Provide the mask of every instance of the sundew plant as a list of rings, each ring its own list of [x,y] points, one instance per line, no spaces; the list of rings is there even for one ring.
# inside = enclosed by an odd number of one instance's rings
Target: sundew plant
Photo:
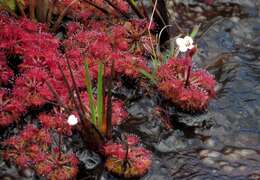
[[[126,178],[139,177],[145,175],[152,165],[152,153],[146,146],[141,143],[142,139],[136,135],[127,133],[120,130],[120,125],[128,123],[127,99],[116,95],[117,88],[124,88],[124,84],[135,84],[136,88],[142,89],[142,84],[146,84],[155,92],[175,106],[188,113],[204,111],[215,94],[215,82],[214,77],[204,70],[193,68],[192,58],[197,49],[194,38],[198,28],[190,34],[179,34],[176,38],[174,53],[165,59],[160,58],[163,52],[158,51],[160,28],[155,20],[154,16],[162,17],[157,9],[158,1],[151,1],[153,9],[151,14],[143,3],[131,0],[66,0],[62,1],[50,0],[0,0],[0,15],[0,116],[0,129],[4,131],[9,128],[17,127],[18,131],[11,136],[6,137],[1,144],[1,155],[5,161],[13,165],[18,169],[32,168],[36,175],[49,179],[76,179],[80,173],[79,165],[80,160],[68,140],[84,143],[84,148],[93,151],[98,154],[104,159],[104,166],[107,171],[117,176]],[[27,116],[33,117],[26,121]]]

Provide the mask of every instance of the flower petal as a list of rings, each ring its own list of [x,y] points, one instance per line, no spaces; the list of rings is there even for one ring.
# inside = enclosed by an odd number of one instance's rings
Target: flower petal
[[[78,120],[76,116],[72,114],[72,115],[69,116],[67,121],[69,125],[73,126],[77,124],[78,122]]]
[[[179,51],[184,52],[185,52],[189,49],[184,45],[180,46],[179,47]]]
[[[179,46],[181,46],[185,45],[185,42],[183,38],[177,38],[176,40],[176,44]]]
[[[189,44],[193,44],[193,39],[189,36],[185,36],[184,39],[186,45]]]

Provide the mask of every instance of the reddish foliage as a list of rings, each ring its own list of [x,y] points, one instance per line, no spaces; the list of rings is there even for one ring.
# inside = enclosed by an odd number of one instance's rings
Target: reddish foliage
[[[18,77],[15,81],[15,86],[13,90],[13,95],[19,100],[21,100],[25,102],[27,106],[41,106],[45,104],[51,97],[52,97],[50,92],[48,96],[49,89],[46,89],[46,86],[44,86],[45,81],[48,77],[48,74],[43,70],[36,68],[35,69],[31,69],[25,72],[22,76]],[[43,94],[45,95],[43,97],[42,93]]]
[[[100,16],[105,15],[100,11],[95,8],[96,7],[91,6],[87,3],[83,1],[78,1],[75,3],[68,9],[67,16],[75,17],[79,17],[88,18],[91,16],[102,17]],[[118,13],[117,12],[114,8],[110,6],[103,0],[91,0],[92,4],[93,3],[99,7],[105,9],[112,15],[116,17]],[[64,1],[60,1],[56,2],[55,10],[54,13],[59,14],[69,5],[70,5],[73,0],[62,0]],[[116,1],[112,1],[113,5],[118,8],[121,12],[126,13],[128,12],[128,4],[123,0],[114,0]]]
[[[40,175],[45,176],[49,179],[61,180],[68,179],[72,179],[76,177],[78,172],[78,167],[77,169],[78,161],[75,155],[73,154],[66,154],[62,153],[60,158],[59,159],[58,153],[52,152],[51,154],[47,154],[44,161],[41,161],[35,165],[36,172]]]
[[[142,55],[147,52],[147,48],[151,50],[150,41],[147,34],[147,22],[143,21],[133,20],[129,22],[124,24],[120,24],[110,27],[111,25],[104,21],[100,20],[101,21],[90,21],[86,27],[79,30],[74,33],[69,33],[70,35],[68,39],[64,43],[66,50],[66,55],[70,60],[74,62],[76,66],[82,67],[83,61],[82,53],[85,55],[90,67],[90,73],[95,80],[97,76],[97,64],[101,61],[109,65],[111,64],[111,60],[114,59],[115,61],[115,71],[120,74],[126,74],[127,76],[136,78],[141,75],[138,70],[140,68],[148,70],[146,63],[143,58]],[[79,27],[72,23],[73,29],[79,29]],[[108,75],[109,67],[104,74]],[[78,74],[82,74],[81,69]],[[138,32],[138,31],[142,30],[142,33]]]
[[[41,113],[38,118],[39,118],[40,121],[44,128],[49,129],[53,129],[57,131],[58,133],[70,136],[71,135],[72,135],[72,128],[67,122],[68,115],[67,117],[66,114],[58,111],[57,109],[54,109],[54,111],[50,113],[46,114],[47,113]]]
[[[25,112],[25,107],[23,103],[23,101],[20,101],[10,95],[7,90],[3,89],[0,89],[0,127],[4,127],[12,123],[19,118],[21,114]]]
[[[112,104],[112,125],[115,126],[119,125],[123,122],[122,121],[126,119],[128,115],[127,111],[125,110],[123,102],[119,100],[115,101],[113,101]]]
[[[133,134],[130,134],[126,136],[126,139],[128,140],[126,140],[129,146],[138,145],[140,142],[140,138],[137,136]]]
[[[105,19],[99,20],[95,19],[93,20],[89,19],[93,14],[93,9],[85,6],[79,6],[79,1],[69,9],[80,14],[85,7],[88,11],[84,20],[85,26],[78,23],[69,23],[67,26],[67,39],[63,41],[58,40],[52,34],[48,32],[47,26],[25,19],[17,19],[1,14],[0,17],[0,67],[1,65],[0,76],[1,83],[6,84],[14,75],[12,71],[8,66],[7,56],[20,58],[10,58],[10,60],[20,59],[21,61],[17,68],[18,72],[14,79],[14,83],[10,91],[0,90],[0,127],[4,127],[19,119],[23,113],[27,112],[31,107],[38,108],[50,102],[57,102],[57,100],[50,91],[46,81],[50,84],[61,100],[72,111],[80,107],[75,107],[64,83],[63,77],[59,67],[60,66],[68,80],[69,86],[72,87],[72,81],[65,57],[70,63],[71,69],[75,77],[76,85],[82,95],[86,90],[84,79],[85,74],[84,67],[85,59],[83,59],[83,54],[85,56],[90,68],[90,73],[93,80],[97,79],[97,71],[98,63],[101,62],[110,67],[113,59],[115,62],[115,72],[119,75],[126,75],[132,78],[140,77],[139,68],[145,69],[149,71],[143,56],[148,50],[144,47],[149,42],[145,40],[148,36],[147,31],[142,29],[147,29],[147,21],[130,20],[128,24],[120,20],[114,20],[116,25],[111,28],[111,23]],[[72,131],[67,122],[68,112],[65,113],[63,108],[55,105],[52,111],[40,114],[39,117],[43,129],[38,129],[29,124],[19,135],[11,137],[3,143],[5,148],[4,155],[5,159],[10,161],[21,167],[31,166],[36,170],[37,174],[45,176],[50,179],[70,179],[76,176],[77,172],[77,159],[72,155],[62,153],[59,159],[58,155],[59,149],[50,147],[52,141],[49,131],[54,130],[63,135],[71,135]],[[129,143],[132,147],[129,153],[133,166],[132,170],[136,171],[137,175],[145,173],[149,167],[151,162],[148,157],[150,152],[146,151],[141,147],[137,147],[139,140],[133,136],[129,137]],[[123,102],[117,100],[112,102],[112,125],[119,125],[128,115],[124,107]],[[118,0],[113,2],[123,13],[127,13],[128,7],[125,1]],[[71,1],[62,1],[54,10],[55,14],[61,12]],[[140,163],[144,166],[142,170],[135,169],[139,157],[143,157]],[[89,113],[88,101],[85,94],[83,98],[85,107]],[[60,45],[65,46],[65,55],[60,50]],[[105,76],[110,75],[110,69],[106,67]],[[103,7],[105,3],[102,0],[97,2]],[[109,6],[108,11],[111,12],[116,10]],[[115,15],[119,13],[112,12]],[[97,12],[94,16],[98,16]],[[73,13],[69,11],[68,14]]]
[[[34,22],[27,19],[16,19],[0,13],[0,83],[6,85],[14,75],[12,71],[8,66],[9,63],[5,56],[18,56],[21,62],[17,68],[19,72],[14,80],[14,84],[9,91],[0,88],[0,127],[4,127],[15,121],[31,107],[40,107],[50,102],[57,103],[57,98],[51,93],[46,81],[50,84],[61,100],[73,114],[78,107],[74,104],[66,86],[60,68],[61,68],[68,81],[69,86],[74,87],[66,60],[70,62],[71,68],[86,111],[90,113],[84,80],[85,75],[84,62],[88,62],[91,79],[96,82],[98,71],[98,65],[101,61],[106,67],[110,67],[114,60],[115,69],[115,75],[125,75],[131,78],[140,78],[139,68],[151,72],[144,55],[151,53],[155,43],[155,38],[148,33],[148,21],[132,19],[128,21],[115,18],[119,13],[114,10],[118,8],[122,13],[127,13],[129,8],[126,2],[122,0],[111,1],[117,8],[113,8],[103,0],[92,0],[95,4],[103,8],[112,14],[111,19],[106,18],[99,10],[79,0],[71,6],[67,14],[81,20],[82,24],[75,22],[68,23],[65,35],[65,40],[59,40],[49,33],[46,25]],[[4,142],[4,158],[21,167],[31,166],[36,170],[37,174],[45,176],[49,179],[72,179],[76,177],[78,161],[74,155],[62,153],[58,147],[51,147],[52,140],[49,132],[54,130],[63,135],[72,135],[72,130],[67,121],[68,113],[56,103],[52,110],[38,115],[43,129],[38,129],[31,125],[27,126],[19,135],[11,137]],[[168,98],[177,105],[186,110],[192,111],[205,109],[209,101],[215,94],[214,88],[215,82],[211,76],[202,70],[192,70],[188,79],[188,69],[192,66],[190,57],[169,60],[167,64],[161,66],[157,75],[159,79],[158,89]],[[147,172],[151,164],[151,153],[139,144],[139,138],[133,135],[128,135],[125,140],[127,142],[110,143],[104,144],[104,155],[107,156],[106,166],[109,171],[126,177],[141,176]],[[128,115],[121,100],[112,101],[112,125],[119,125]],[[58,3],[53,12],[59,15],[73,0],[57,1]],[[105,68],[105,78],[111,74],[110,68]],[[73,89],[73,96],[77,92]]]
[[[18,166],[23,168],[26,167],[32,167],[36,170],[37,174],[47,177],[49,179],[71,179],[76,177],[78,171],[77,164],[78,166],[78,161],[74,154],[69,154],[61,153],[61,156],[59,158],[59,153],[55,152],[53,147],[51,149],[52,140],[51,136],[47,129],[38,129],[32,125],[28,125],[19,135],[13,136],[6,140],[2,143],[5,148],[3,152],[3,157],[4,159],[14,163]]]
[[[128,148],[122,142],[120,143],[108,143],[104,145],[104,153],[107,158],[106,161],[105,165],[108,170],[118,175],[123,176],[127,178],[141,176],[145,174],[147,172],[151,165],[151,152],[144,148],[144,147],[136,145],[139,143],[139,138],[136,137],[132,135],[128,135],[127,140]],[[127,157],[126,155],[127,152]],[[127,150],[128,149],[128,153]]]
[[[128,12],[129,8],[128,3],[126,1],[120,0],[115,0],[115,4],[119,9],[121,12],[126,13]]]
[[[112,125],[115,126],[120,125],[123,121],[124,120],[127,118],[128,114],[124,107],[124,103],[120,100],[116,100],[112,101]],[[84,105],[88,113],[90,113],[89,103],[87,94],[86,93],[82,93],[81,96],[82,101],[83,99]],[[93,100],[96,101],[96,99]],[[106,109],[108,108],[106,107],[105,107]]]
[[[14,74],[12,70],[8,67],[6,58],[4,54],[0,52],[0,85],[2,84],[6,84],[4,85],[8,84],[9,81]]]
[[[161,66],[158,71],[158,76],[160,80],[159,84],[157,85],[159,90],[163,93],[164,96],[168,98],[178,106],[184,110],[191,111],[199,111],[204,110],[207,106],[209,102],[215,95],[215,80],[210,74],[203,70],[190,70],[190,75],[187,81],[189,68],[192,68],[192,64],[191,57],[187,56],[189,57],[179,58],[175,59],[175,58],[170,59],[167,64]]]

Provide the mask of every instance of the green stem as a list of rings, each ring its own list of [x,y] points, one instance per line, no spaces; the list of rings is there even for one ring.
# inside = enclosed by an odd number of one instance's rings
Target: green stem
[[[96,113],[94,101],[93,88],[92,90],[91,80],[89,72],[89,67],[87,61],[85,61],[85,84],[86,86],[89,99],[89,105],[91,113],[91,115],[92,123],[96,125]]]
[[[98,80],[97,84],[98,82],[97,89],[98,92],[97,97],[97,108],[98,118],[98,122],[97,126],[99,130],[100,129],[102,128],[103,112],[103,74],[104,66],[102,63],[98,65]]]
[[[143,17],[144,19],[144,16],[139,10],[135,3],[134,4],[133,0],[127,0],[128,3],[132,9],[136,14],[138,17],[142,19]]]

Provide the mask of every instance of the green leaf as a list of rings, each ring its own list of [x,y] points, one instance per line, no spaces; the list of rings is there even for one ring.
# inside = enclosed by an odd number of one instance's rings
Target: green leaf
[[[131,0],[131,3],[135,5],[136,6],[137,6],[137,2],[139,1],[135,0]]]
[[[16,7],[16,1],[14,0],[0,0],[0,5],[1,5],[8,8],[9,9],[13,11],[15,11]]]
[[[172,57],[174,52],[173,53],[174,49],[173,50],[169,49],[170,50],[166,50],[163,54],[163,64],[166,64],[170,57]]]
[[[97,99],[97,106],[98,122],[98,128],[100,129],[102,128],[103,112],[103,72],[104,66],[101,62],[98,66],[98,77],[97,92],[98,90]]]
[[[200,23],[199,25],[195,25],[190,35],[190,36],[193,40],[196,36],[199,30],[200,26]]]
[[[157,84],[157,81],[156,81],[154,76],[148,72],[143,69],[139,69],[140,74],[141,73],[154,84]]]
[[[91,120],[94,125],[98,124],[96,122],[96,113],[94,100],[93,89],[91,83],[91,81],[89,71],[89,67],[87,61],[85,61],[85,86],[86,86],[89,99],[89,105],[91,113]]]

